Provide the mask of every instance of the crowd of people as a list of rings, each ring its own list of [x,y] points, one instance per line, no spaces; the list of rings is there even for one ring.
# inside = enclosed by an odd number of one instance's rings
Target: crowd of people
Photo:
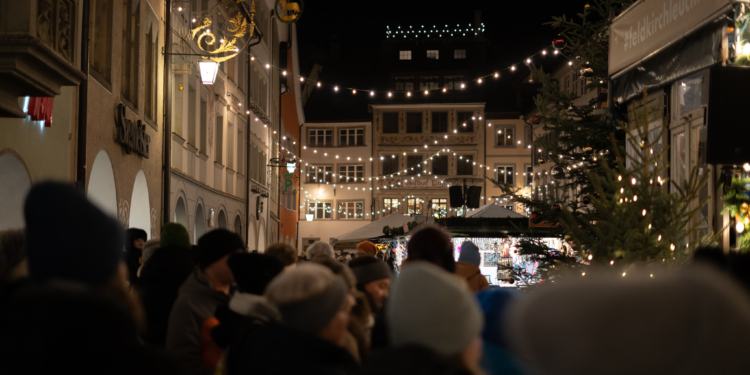
[[[438,226],[428,225],[416,229],[406,245],[407,257],[399,268],[371,242],[361,242],[356,253],[336,256],[330,245],[317,241],[300,257],[296,249],[283,243],[249,252],[240,235],[218,228],[200,237],[194,247],[187,230],[177,222],[164,225],[158,240],[149,240],[141,229],[122,230],[120,222],[104,214],[73,186],[46,182],[32,187],[24,206],[25,229],[0,232],[0,354],[4,374],[92,373],[107,374],[399,375],[600,374],[666,374],[746,373],[750,364],[744,352],[750,342],[750,298],[719,257],[703,254],[704,262],[653,278],[585,279],[524,293],[506,288],[491,289],[479,271],[479,250],[470,242],[463,243],[458,261],[454,259],[451,237]]]

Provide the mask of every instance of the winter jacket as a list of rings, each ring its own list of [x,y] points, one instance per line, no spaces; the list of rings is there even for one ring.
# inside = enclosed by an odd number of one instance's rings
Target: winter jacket
[[[0,303],[0,319],[6,323],[0,331],[0,360],[3,374],[45,375],[50,374],[123,374],[183,374],[181,366],[168,357],[142,345],[138,340],[135,321],[125,303],[101,288],[92,288],[86,285],[69,281],[53,280],[40,284],[15,285],[11,291],[4,287],[0,293],[3,297]]]
[[[169,316],[182,284],[195,269],[191,250],[179,247],[158,248],[144,265],[140,277],[135,284],[135,288],[139,295],[144,309],[146,329],[143,335],[144,342],[161,347],[165,346]]]
[[[280,314],[276,308],[264,297],[247,293],[235,293],[227,306],[219,306],[215,315],[220,324],[211,330],[211,335],[215,343],[220,347],[225,349],[235,341],[237,337],[246,331],[252,326],[266,324],[270,322],[279,322],[281,318]]]
[[[166,339],[166,350],[189,369],[191,374],[200,375],[207,375],[212,374],[214,369],[204,362],[204,358],[214,358],[216,348],[210,341],[210,335],[206,335],[206,331],[213,327],[215,311],[219,306],[226,305],[229,301],[229,296],[224,293],[214,289],[200,270],[195,270],[186,280],[180,288],[178,297],[173,306],[170,314]]]
[[[458,261],[460,262],[456,262],[456,274],[462,278],[466,279],[469,286],[472,291],[476,292],[482,289],[489,287],[489,283],[484,275],[482,275],[479,267],[471,264]]]
[[[227,374],[232,375],[246,374],[261,375],[349,375],[354,373],[358,366],[350,354],[343,348],[308,333],[296,330],[274,323],[255,327],[241,337],[229,349],[227,360]]]

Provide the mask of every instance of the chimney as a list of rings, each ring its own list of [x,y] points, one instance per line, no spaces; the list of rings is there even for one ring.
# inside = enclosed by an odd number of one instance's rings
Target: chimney
[[[473,25],[475,32],[475,37],[482,37],[484,32],[480,31],[483,29],[481,21],[482,16],[481,18],[482,11],[480,10],[475,10],[474,15],[474,25]]]

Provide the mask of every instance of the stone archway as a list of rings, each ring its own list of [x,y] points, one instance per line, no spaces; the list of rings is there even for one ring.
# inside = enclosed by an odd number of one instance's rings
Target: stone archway
[[[0,216],[0,230],[13,229],[19,229],[24,227],[23,207],[26,196],[31,186],[30,177],[22,161],[12,153],[0,154],[0,205],[3,209],[3,213]]]
[[[194,234],[193,243],[197,244],[198,239],[206,232],[206,222],[203,204],[199,202],[196,207],[196,210],[194,224]]]
[[[140,228],[147,232],[148,239],[152,238],[151,228],[150,207],[149,192],[145,174],[142,169],[138,171],[134,182],[133,191],[130,202],[129,228]]]
[[[176,203],[174,214],[174,221],[183,225],[187,230],[188,226],[188,222],[187,207],[185,201],[182,196],[179,196]]]
[[[113,168],[110,158],[105,150],[100,150],[95,159],[90,173],[87,192],[87,197],[104,212],[114,217],[118,217],[118,206]],[[123,225],[127,226],[128,222],[122,222]],[[149,223],[148,228],[151,228]],[[128,218],[129,215],[124,217]]]

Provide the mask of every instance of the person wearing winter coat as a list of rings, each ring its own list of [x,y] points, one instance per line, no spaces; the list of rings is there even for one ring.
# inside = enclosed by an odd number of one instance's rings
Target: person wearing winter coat
[[[68,184],[48,182],[34,185],[29,192],[23,209],[26,226],[26,252],[29,278],[23,285],[0,292],[0,320],[5,322],[0,335],[0,357],[3,373],[12,374],[174,374],[182,371],[178,363],[141,344],[137,334],[141,322],[140,305],[127,286],[128,269],[123,260],[124,232],[119,221],[107,215],[89,201],[82,192]]]
[[[481,272],[479,266],[481,263],[481,259],[478,247],[473,243],[469,241],[466,241],[461,244],[459,259],[456,265],[456,274],[467,281],[469,287],[472,291],[476,292],[485,288],[489,288],[489,283],[485,276]]]
[[[350,311],[354,304],[354,300],[344,279],[336,275],[324,266],[310,262],[306,262],[293,269],[283,272],[268,285],[265,295],[278,309],[282,318],[282,324],[269,323],[253,330],[232,348],[234,363],[230,360],[228,364],[229,374],[278,375],[340,375],[353,374],[358,367],[354,359],[344,347]]]
[[[132,287],[137,279],[137,272],[142,263],[142,253],[143,247],[147,239],[147,232],[138,228],[131,228],[126,230],[126,239],[125,246],[127,267],[128,269],[128,279]]]
[[[245,247],[243,240],[236,234],[224,229],[215,229],[202,236],[198,241],[199,252],[198,257],[199,267],[189,275],[180,288],[179,295],[172,308],[169,319],[166,340],[166,350],[189,368],[192,375],[212,375],[223,351],[213,340],[210,334],[211,329],[219,323],[214,314],[218,307],[229,303],[231,286],[235,280],[227,261],[231,255],[242,251]]]
[[[256,327],[281,320],[281,316],[276,307],[271,304],[263,294],[270,281],[283,271],[285,267],[282,261],[271,255],[256,253],[238,253],[233,255],[228,259],[227,264],[235,277],[237,288],[227,306],[218,306],[215,316],[220,323],[211,330],[211,335],[215,343],[224,350],[224,354],[217,366],[216,374],[226,374],[230,373],[227,367],[228,362],[234,363],[234,344]]]
[[[471,373],[480,374],[479,363],[482,345],[481,334],[484,323],[482,313],[474,295],[463,280],[433,264],[425,261],[412,261],[406,265],[392,287],[386,311],[390,339],[392,348],[416,346],[425,348]]]

